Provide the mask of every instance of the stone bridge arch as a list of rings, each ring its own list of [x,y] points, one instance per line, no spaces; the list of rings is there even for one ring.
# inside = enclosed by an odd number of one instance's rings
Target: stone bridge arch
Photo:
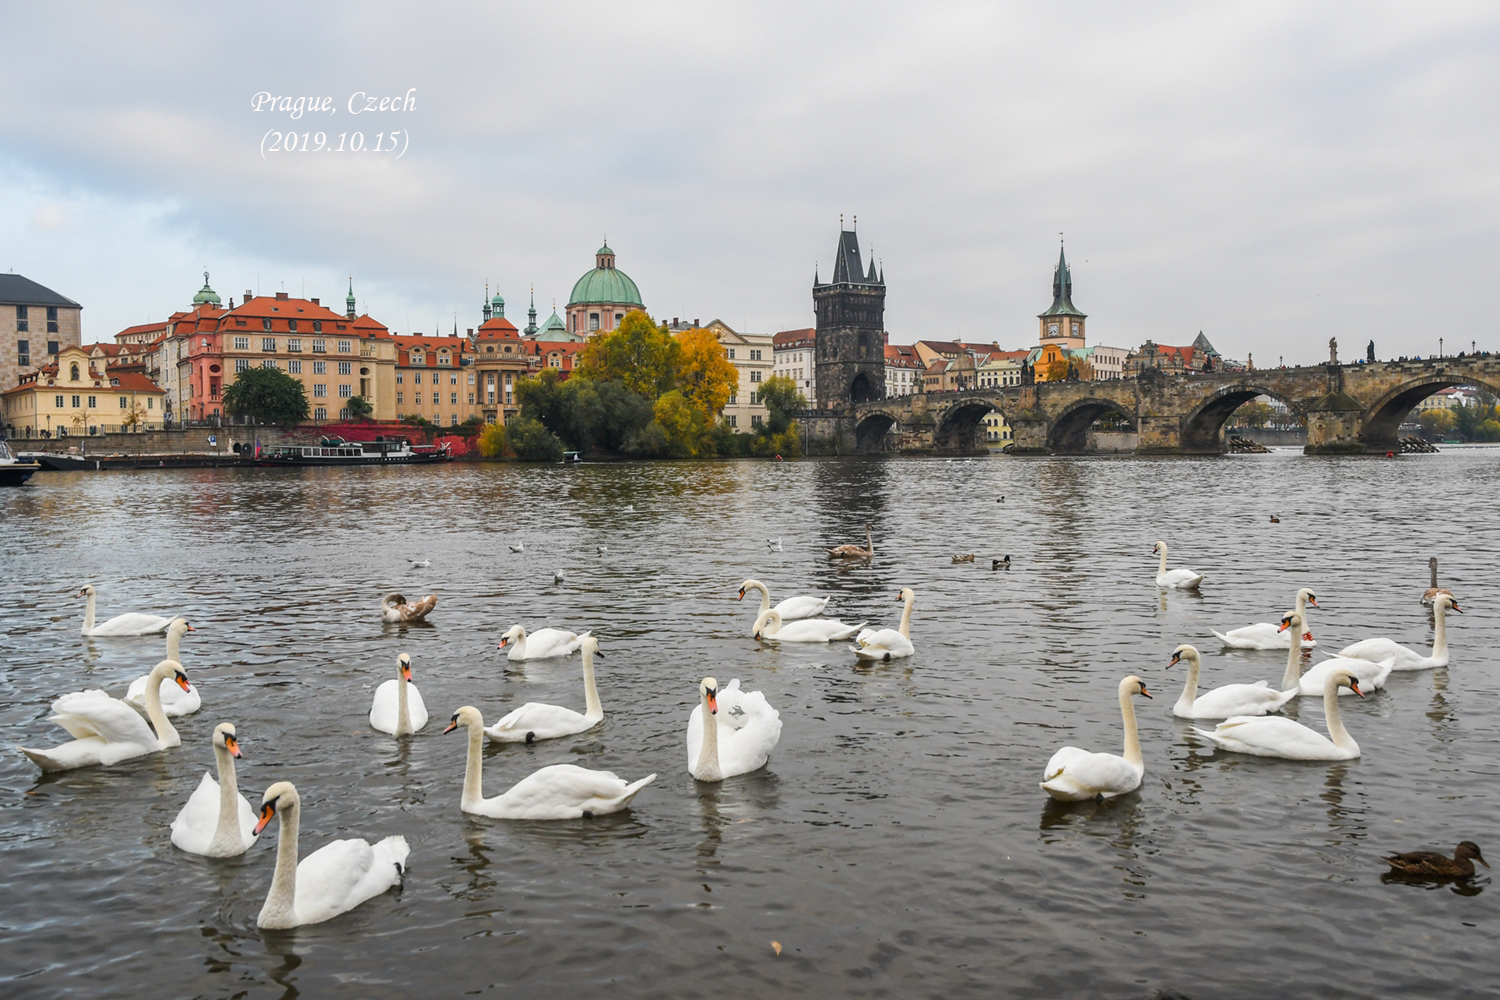
[[[881,410],[877,410],[862,415],[855,427],[855,434],[857,450],[863,453],[884,451],[888,448],[886,437],[891,428],[898,423],[897,415]]]
[[[1222,427],[1236,409],[1260,395],[1268,396],[1285,404],[1294,416],[1305,416],[1305,411],[1299,403],[1283,394],[1262,384],[1245,382],[1222,386],[1190,410],[1182,420],[1181,443],[1183,452],[1201,454],[1216,454],[1224,451],[1221,435]]]
[[[1047,448],[1054,454],[1081,454],[1087,450],[1088,430],[1098,419],[1108,413],[1116,413],[1133,425],[1137,424],[1137,415],[1116,400],[1091,396],[1071,403],[1052,419],[1047,430]]]
[[[1359,438],[1368,450],[1378,452],[1399,451],[1399,425],[1412,408],[1434,393],[1444,388],[1462,385],[1474,385],[1500,397],[1500,382],[1472,373],[1457,375],[1450,372],[1435,371],[1417,376],[1386,392],[1367,408],[1361,420]]]
[[[993,412],[1004,418],[1005,413],[998,398],[975,395],[957,401],[944,412],[935,430],[934,443],[936,450],[966,453],[985,451],[988,446],[982,435],[981,423],[985,416]]]

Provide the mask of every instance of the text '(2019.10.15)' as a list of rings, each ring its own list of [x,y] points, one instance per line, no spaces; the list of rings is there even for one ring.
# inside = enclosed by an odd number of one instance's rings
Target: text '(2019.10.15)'
[[[340,133],[334,137],[320,131],[299,133],[270,130],[263,136],[261,144],[262,159],[267,158],[269,153],[288,152],[338,152],[395,153],[398,160],[409,147],[410,131],[403,129],[377,133],[369,140],[362,131]]]

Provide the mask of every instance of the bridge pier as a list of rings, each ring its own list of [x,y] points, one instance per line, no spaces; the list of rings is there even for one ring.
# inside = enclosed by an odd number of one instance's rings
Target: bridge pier
[[[1343,392],[1331,392],[1310,406],[1307,412],[1307,442],[1303,453],[1311,455],[1346,454],[1363,454],[1377,450],[1382,453],[1387,450],[1399,451],[1399,447],[1369,446],[1360,438],[1365,406]]]
[[[1138,454],[1183,454],[1181,418],[1176,416],[1141,415],[1137,417],[1138,441],[1136,450]]]

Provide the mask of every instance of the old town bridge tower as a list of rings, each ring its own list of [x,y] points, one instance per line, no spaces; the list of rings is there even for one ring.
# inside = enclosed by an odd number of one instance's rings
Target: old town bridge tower
[[[815,379],[816,406],[821,409],[846,407],[849,403],[885,398],[885,334],[883,323],[885,284],[872,259],[867,272],[863,270],[856,232],[845,230],[841,232],[832,281],[824,285],[815,273],[813,292],[816,320]]]

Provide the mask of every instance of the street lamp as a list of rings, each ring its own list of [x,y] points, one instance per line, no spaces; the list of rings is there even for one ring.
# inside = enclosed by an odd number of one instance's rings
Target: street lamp
[[[1443,358],[1443,348],[1444,338],[1440,337],[1440,347],[1439,358]]]

